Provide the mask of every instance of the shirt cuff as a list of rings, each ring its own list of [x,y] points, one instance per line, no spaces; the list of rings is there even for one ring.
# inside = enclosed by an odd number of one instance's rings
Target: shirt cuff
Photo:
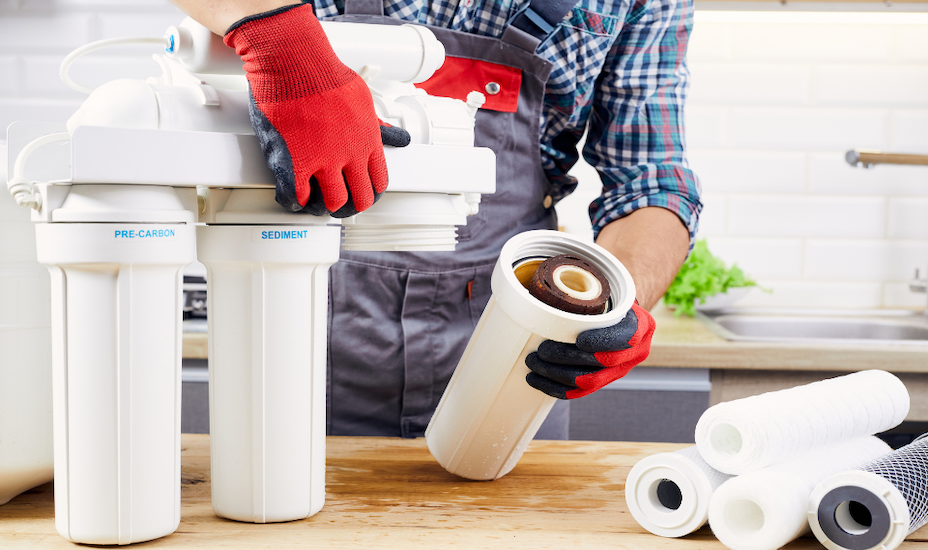
[[[605,194],[591,203],[589,211],[594,233],[594,241],[598,236],[600,231],[610,223],[624,217],[641,208],[650,207],[660,207],[668,210],[676,214],[687,229],[690,237],[689,250],[692,251],[698,226],[699,215],[703,206],[699,198],[699,192],[698,187],[674,192],[666,189],[644,190],[634,195],[613,195]],[[694,183],[696,178],[688,171],[693,178]],[[673,184],[679,186],[678,181]]]

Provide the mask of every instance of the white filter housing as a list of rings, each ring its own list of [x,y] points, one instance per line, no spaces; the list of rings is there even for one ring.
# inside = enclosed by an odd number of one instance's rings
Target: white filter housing
[[[324,505],[325,462],[327,271],[338,258],[340,227],[324,225],[329,219],[283,212],[274,201],[274,190],[233,190],[215,219],[241,223],[261,219],[274,220],[263,225],[210,225],[197,227],[198,259],[207,266],[210,382],[211,485],[213,508],[218,515],[234,520],[261,523],[297,520],[317,513]],[[249,205],[253,210],[250,216],[235,207]],[[267,205],[267,214],[257,214],[262,205]]]
[[[528,386],[525,378],[529,371],[524,359],[546,339],[572,343],[583,330],[611,326],[621,321],[632,306],[635,296],[634,284],[626,268],[611,254],[597,245],[558,231],[530,231],[515,236],[505,244],[493,273],[491,283],[493,294],[427,428],[425,436],[429,451],[446,470],[464,478],[479,480],[496,480],[512,470],[557,399]],[[610,282],[612,303],[607,312],[599,315],[579,315],[558,310],[532,297],[513,272],[514,266],[524,260],[548,258],[560,254],[569,254],[585,259],[600,269]]]
[[[47,266],[51,276],[56,528],[69,541],[91,544],[129,544],[165,536],[176,530],[180,515],[180,427],[181,302],[182,268],[195,259],[193,218],[171,188],[139,187],[126,194],[126,186],[82,186],[73,188],[58,213],[77,222],[36,224],[38,260]],[[115,211],[124,219],[133,213],[148,223],[112,222]],[[164,222],[149,221],[160,216]]]
[[[48,271],[36,261],[34,228],[28,211],[18,206],[8,193],[0,193],[0,504],[4,504],[23,491],[52,480],[53,471],[50,313]],[[6,179],[6,144],[0,141],[0,187],[4,187]]]

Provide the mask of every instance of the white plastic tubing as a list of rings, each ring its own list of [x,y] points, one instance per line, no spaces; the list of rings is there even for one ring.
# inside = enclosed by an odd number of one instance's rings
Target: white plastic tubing
[[[630,513],[640,525],[654,534],[666,537],[681,537],[699,529],[707,522],[710,499],[717,488],[732,477],[712,468],[699,455],[697,448],[693,446],[670,453],[661,453],[644,458],[632,468],[626,480],[626,500]]]
[[[557,231],[530,231],[515,236],[504,245],[492,276],[492,296],[426,430],[426,442],[431,453],[446,470],[464,478],[479,480],[492,480],[503,476],[515,466],[556,400],[528,385],[524,379],[529,371],[523,360],[545,339],[572,343],[583,330],[610,326],[620,322],[632,305],[635,295],[634,284],[626,268],[608,252],[596,245]],[[557,310],[532,297],[515,276],[513,267],[526,259],[543,259],[560,254],[571,254],[591,262],[607,276],[612,290],[611,307],[602,315],[578,315]]]
[[[907,536],[928,523],[928,438],[923,436],[914,442],[864,465],[860,469],[839,473],[821,482],[811,494],[808,512],[809,523],[817,539],[830,550],[891,550],[899,546]]]
[[[8,190],[18,205],[27,208],[40,209],[42,204],[41,195],[36,192],[31,181],[25,178],[25,166],[29,156],[37,149],[44,145],[58,141],[65,141],[70,139],[70,134],[66,132],[50,134],[37,138],[29,143],[20,151],[14,164],[12,175],[7,184]]]
[[[817,448],[796,458],[736,477],[722,484],[712,496],[709,507],[709,522],[711,529],[720,542],[732,550],[775,550],[802,534],[809,528],[806,513],[809,497],[817,483],[835,473],[862,465],[890,451],[889,446],[874,436],[861,436],[830,446]]]
[[[909,408],[909,395],[903,383],[890,373],[871,369],[802,386],[719,404],[708,409],[698,421],[695,434],[696,444],[704,460],[715,469],[730,474],[741,474],[796,457],[815,448],[847,440],[853,437],[878,433],[898,425],[907,415]]]
[[[443,63],[445,54],[443,45],[425,27],[417,25],[374,25],[344,22],[322,21],[321,26],[340,61],[363,76],[405,83],[417,83],[426,81]],[[166,31],[167,55],[181,63],[192,72],[208,74],[243,74],[242,62],[233,49],[226,46],[220,37],[188,17],[180,25],[171,27]],[[365,74],[365,68],[376,71],[376,74]]]

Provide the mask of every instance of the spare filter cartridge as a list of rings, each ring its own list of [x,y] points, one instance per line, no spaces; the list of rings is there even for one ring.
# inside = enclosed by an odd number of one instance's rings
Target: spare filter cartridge
[[[721,485],[711,498],[709,509],[709,523],[713,532],[721,543],[732,550],[777,550],[809,529],[806,514],[809,497],[817,483],[838,472],[865,464],[889,451],[889,446],[874,436],[861,436],[830,446],[815,449],[799,457],[733,478]]]
[[[832,550],[860,550],[881,549],[890,550],[900,545],[906,536],[928,523],[928,438],[923,436],[913,443],[878,458],[857,470],[837,474],[821,482],[811,494],[808,517],[813,533],[824,546]]]
[[[644,458],[632,468],[626,480],[625,493],[627,505],[632,515],[639,524],[653,534],[666,537],[679,537],[684,536],[700,528],[707,522],[710,498],[717,488],[732,477],[714,469],[701,458],[696,447],[692,446],[670,453],[661,453]]]
[[[695,441],[701,455],[712,467],[729,474],[742,474],[801,455],[815,448],[837,443],[854,437],[882,432],[901,423],[909,411],[909,395],[903,383],[895,376],[885,371],[868,370],[788,389],[717,404],[703,413],[696,426]]]
[[[612,326],[621,321],[633,304],[635,293],[633,281],[624,266],[610,253],[596,245],[557,231],[530,231],[514,236],[503,248],[491,279],[492,296],[426,430],[426,442],[431,453],[447,471],[468,479],[490,480],[502,477],[514,467],[557,399],[528,386],[525,377],[529,372],[524,358],[547,339],[570,343],[584,330]],[[603,275],[602,289],[608,289],[610,295],[604,313],[584,314],[562,311],[535,298],[527,288],[539,267],[546,259],[565,254],[593,267],[585,274],[575,266],[556,276],[569,293],[584,300],[594,299],[597,277],[594,271]]]

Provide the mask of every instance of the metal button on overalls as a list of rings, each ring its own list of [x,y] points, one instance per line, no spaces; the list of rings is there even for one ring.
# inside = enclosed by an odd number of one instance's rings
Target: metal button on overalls
[[[542,169],[539,145],[539,125],[545,84],[553,64],[530,52],[500,39],[429,26],[443,44],[448,56],[480,60],[521,70],[521,83],[515,113],[481,109],[476,116],[476,146],[489,147],[497,154],[497,192],[483,197],[478,215],[468,218],[467,225],[459,228],[459,243],[454,252],[396,253],[343,252],[330,272],[327,432],[334,435],[379,435],[412,437],[421,436],[489,298],[491,273],[503,244],[514,235],[528,230],[556,228],[556,213],[544,204],[551,187]],[[346,0],[346,15],[334,19],[367,23],[402,24],[400,20],[370,14],[367,10],[384,6],[379,2]],[[567,423],[564,404],[561,424]]]

